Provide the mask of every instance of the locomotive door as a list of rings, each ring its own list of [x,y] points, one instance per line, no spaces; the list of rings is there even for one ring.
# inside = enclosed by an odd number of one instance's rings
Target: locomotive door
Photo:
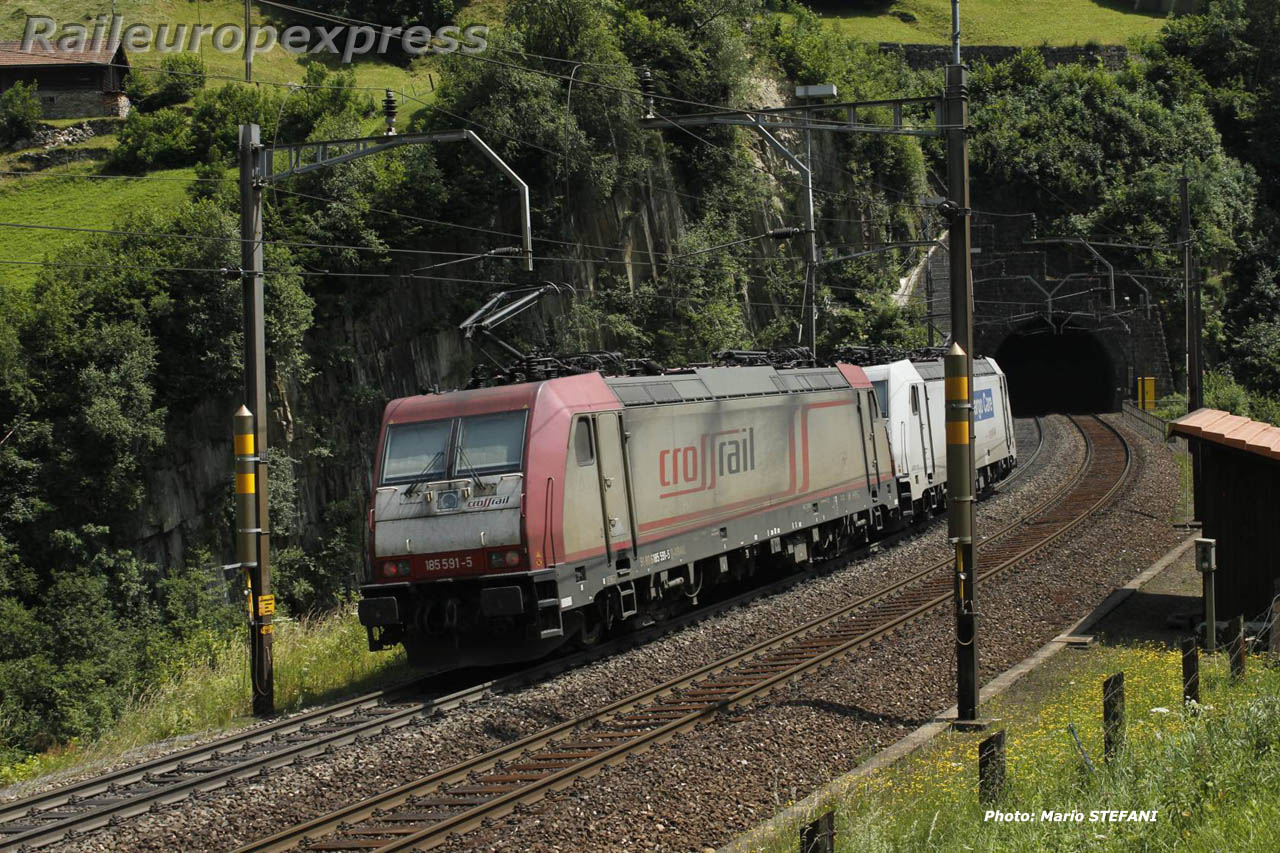
[[[999,379],[1002,398],[1001,403],[1003,410],[1005,426],[1006,450],[1012,452],[1013,450],[1014,435],[1012,420],[1011,407],[1006,376],[1002,374]]]
[[[601,483],[597,462],[595,422],[591,415],[576,416],[562,492],[564,522],[562,531],[563,541],[548,550],[569,554],[598,552],[606,547],[605,526],[605,513],[600,491]]]
[[[921,458],[924,464],[927,480],[932,482],[936,467],[933,444],[931,439],[932,433],[931,424],[926,424],[929,418],[927,390],[923,383],[911,384],[911,408],[913,416],[917,418],[921,449]],[[923,406],[920,400],[924,397]]]
[[[620,414],[616,412],[606,412],[596,415],[596,432],[600,486],[605,515],[605,527],[610,553],[615,556],[633,548],[633,543],[628,500],[627,479]]]
[[[872,498],[877,498],[880,479],[880,469],[877,449],[875,442],[875,423],[878,413],[874,391],[864,393],[860,391],[855,394],[856,405],[864,466],[867,476]],[[867,402],[867,410],[864,414],[863,401],[865,395]]]

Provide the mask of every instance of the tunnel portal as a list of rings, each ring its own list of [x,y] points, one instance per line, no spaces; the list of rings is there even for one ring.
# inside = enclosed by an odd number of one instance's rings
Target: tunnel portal
[[[1007,376],[1015,416],[1025,416],[1052,413],[1092,413],[1110,411],[1115,408],[1115,367],[1103,344],[1089,331],[1069,327],[1059,332],[1042,321],[1013,332],[1000,343],[993,355]]]

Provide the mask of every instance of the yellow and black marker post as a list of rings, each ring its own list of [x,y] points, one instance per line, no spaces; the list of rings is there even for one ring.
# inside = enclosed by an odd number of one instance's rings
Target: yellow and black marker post
[[[235,483],[237,558],[246,575],[249,597],[250,654],[253,712],[258,716],[274,713],[274,693],[272,652],[274,597],[270,592],[259,557],[259,550],[263,543],[262,530],[258,521],[258,488],[256,472],[259,459],[255,451],[255,418],[246,406],[241,406],[234,416]]]
[[[977,574],[974,546],[975,459],[973,441],[973,366],[972,212],[970,202],[968,140],[968,70],[960,61],[958,13],[954,14],[954,53],[952,63],[946,67],[945,112],[948,197],[942,206],[949,219],[948,246],[950,257],[950,329],[952,343],[945,358],[949,525],[950,537],[956,552],[955,579],[958,723],[976,724],[979,700],[977,677],[977,618],[973,601]]]
[[[966,354],[958,343],[952,343],[945,359],[945,386],[949,516],[948,522],[949,538],[955,549],[956,640],[958,672],[958,720],[976,720],[977,710],[977,667],[976,620],[973,604],[975,568],[973,540],[974,482],[972,443],[972,401]]]

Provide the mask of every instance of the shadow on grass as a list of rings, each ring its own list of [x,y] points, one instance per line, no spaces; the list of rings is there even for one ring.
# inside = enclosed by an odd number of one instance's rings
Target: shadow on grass
[[[835,16],[841,18],[872,18],[879,17],[892,12],[896,4],[895,0],[857,0],[851,3],[847,0],[810,0],[807,4],[813,11],[822,16]]]
[[[399,660],[382,669],[369,673],[343,685],[321,688],[311,688],[305,687],[299,690],[297,698],[286,707],[281,707],[280,712],[293,712],[300,708],[330,704],[368,693],[392,687],[407,687],[415,684],[429,673],[425,670],[411,666],[405,661]]]
[[[1154,8],[1157,4],[1154,0],[1140,0],[1140,3],[1136,3],[1132,0],[1091,0],[1094,4],[1111,10],[1135,16],[1163,19],[1169,17],[1167,12],[1159,11]],[[1174,0],[1174,5],[1180,7],[1188,5],[1187,0]],[[1139,5],[1152,8],[1135,9],[1135,5]]]

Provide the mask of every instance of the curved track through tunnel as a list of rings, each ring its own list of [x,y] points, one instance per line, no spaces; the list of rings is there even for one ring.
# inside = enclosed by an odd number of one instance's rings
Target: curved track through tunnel
[[[1013,332],[1001,342],[993,356],[1007,375],[1014,414],[1021,417],[1051,413],[1083,414],[1109,411],[1114,408],[1115,372],[1111,357],[1093,332],[1069,327],[1059,331],[1041,321]]]

